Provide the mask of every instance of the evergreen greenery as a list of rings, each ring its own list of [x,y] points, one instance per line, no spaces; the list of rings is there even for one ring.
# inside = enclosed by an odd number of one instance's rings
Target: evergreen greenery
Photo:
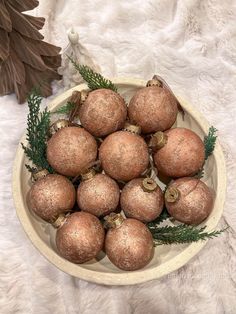
[[[213,153],[215,147],[217,136],[216,134],[217,130],[217,129],[212,126],[209,128],[208,135],[204,137],[205,156],[205,161],[207,160],[209,156]],[[200,179],[203,177],[204,173],[204,169],[203,168],[194,176],[199,179]]]
[[[172,244],[187,243],[196,242],[200,240],[206,240],[210,238],[216,237],[222,233],[225,229],[223,230],[208,232],[203,231],[205,230],[206,226],[200,228],[193,226],[182,224],[175,226],[170,226],[158,227],[158,224],[154,224],[153,222],[148,224],[148,227],[153,237],[155,245]]]
[[[42,112],[40,112],[40,106],[42,99],[42,97],[37,90],[33,90],[27,99],[29,111],[27,118],[27,129],[26,138],[29,144],[28,147],[21,143],[23,148],[26,155],[33,164],[39,169],[47,169],[52,174],[53,170],[48,163],[46,157],[47,134],[50,123],[50,112],[46,109]],[[35,168],[30,166],[31,165],[26,165],[26,168],[31,172],[33,172]]]
[[[51,114],[68,114],[74,109],[75,105],[75,104],[71,102],[67,102],[67,103],[59,108],[55,111],[51,112]]]
[[[77,63],[72,58],[68,56],[69,59],[77,70],[78,70],[80,74],[87,83],[88,87],[92,90],[101,89],[101,88],[110,89],[116,92],[117,92],[117,87],[109,80],[103,77],[101,74],[97,73],[94,71],[89,67],[85,65],[81,65]]]
[[[217,131],[217,129],[212,126],[209,128],[208,135],[204,137],[205,155],[205,160],[207,160],[209,156],[213,153],[214,150],[217,137],[216,133]]]

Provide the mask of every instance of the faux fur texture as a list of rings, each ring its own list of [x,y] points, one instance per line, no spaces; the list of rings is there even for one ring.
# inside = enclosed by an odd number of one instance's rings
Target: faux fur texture
[[[69,276],[58,270],[43,258],[30,242],[17,219],[12,199],[11,182],[12,165],[17,145],[26,125],[27,105],[19,106],[13,95],[0,98],[0,141],[1,145],[0,190],[0,223],[1,227],[0,250],[0,312],[4,314],[16,313],[25,314],[41,314],[54,313],[61,314],[128,313],[144,314],[197,314],[204,313],[213,314],[236,314],[236,212],[235,208],[236,164],[235,126],[236,120],[236,31],[235,24],[236,2],[229,0],[165,0],[129,0],[112,1],[104,0],[66,0],[41,0],[39,8],[35,10],[36,14],[46,16],[47,22],[43,31],[47,39],[53,43],[65,47],[67,43],[66,30],[72,26],[79,32],[81,42],[91,53],[96,63],[100,65],[104,75],[135,77],[149,79],[155,72],[163,77],[175,92],[197,107],[219,131],[219,138],[224,149],[226,158],[228,175],[228,188],[224,214],[219,227],[227,225],[231,227],[219,238],[209,241],[203,250],[184,267],[164,278],[136,286],[118,287],[109,287],[92,284]]]

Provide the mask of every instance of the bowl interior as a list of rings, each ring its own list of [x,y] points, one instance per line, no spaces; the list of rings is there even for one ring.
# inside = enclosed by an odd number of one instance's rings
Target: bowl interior
[[[40,219],[29,210],[27,203],[27,197],[29,190],[32,185],[30,175],[24,166],[27,161],[20,146],[19,146],[14,167],[13,190],[15,203],[18,215],[22,223],[25,230],[33,243],[51,262],[64,271],[70,274],[81,278],[87,280],[105,284],[132,284],[145,281],[159,277],[179,267],[184,264],[201,249],[204,244],[203,242],[193,244],[181,245],[172,245],[158,246],[155,250],[155,254],[152,260],[144,269],[133,272],[125,272],[112,265],[103,252],[99,254],[98,258],[81,265],[76,265],[71,263],[58,255],[55,243],[55,229],[49,224]],[[210,216],[203,223],[211,231],[216,225],[222,213],[223,208],[225,185],[225,179],[224,158],[219,144],[217,144],[213,155],[207,161],[204,168],[204,174],[203,181],[215,191],[216,197],[214,208]],[[184,118],[180,112],[174,127],[187,127],[194,131],[203,139],[207,133],[209,126],[203,117],[186,103],[180,100],[185,112]],[[135,91],[145,85],[145,81],[136,80],[118,79],[114,80],[119,88],[119,93],[123,96],[128,103]],[[86,85],[79,85],[53,100],[49,107],[50,110],[54,110],[66,102],[73,90],[82,90]],[[218,181],[219,173],[221,173],[221,182]],[[53,114],[53,121],[58,117]],[[159,184],[163,187],[163,183],[159,180]],[[26,143],[24,135],[22,142]]]

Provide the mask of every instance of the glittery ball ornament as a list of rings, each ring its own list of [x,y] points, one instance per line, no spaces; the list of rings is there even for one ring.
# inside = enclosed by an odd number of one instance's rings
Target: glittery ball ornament
[[[127,108],[123,98],[117,93],[111,90],[107,89],[98,89],[89,93],[88,97],[85,101],[81,106],[79,111],[79,115],[82,126],[87,130],[93,135],[97,137],[102,137],[114,132],[122,128],[123,128],[126,119],[127,113]]]
[[[158,131],[163,131],[168,129],[175,123],[178,111],[177,102],[175,98],[172,94],[160,81],[153,79],[148,82],[146,87],[139,89],[135,94],[130,101],[128,108],[128,115],[131,122],[140,126],[142,130],[142,133],[152,133]]]
[[[214,201],[213,194],[212,190],[203,182],[196,178],[183,177],[172,182],[168,187],[165,193],[165,203],[168,211],[170,215],[174,217],[175,219],[187,224],[191,224],[196,225],[200,223],[208,217],[212,210]]]
[[[123,210],[126,217],[133,218],[140,220],[144,222],[148,222],[152,221],[157,218],[160,214],[163,208],[164,201],[163,194],[160,188],[155,181],[150,178],[138,178],[132,180],[126,184],[122,191],[121,195],[121,199],[120,201],[122,210]]]
[[[136,126],[126,124],[124,130],[113,133],[106,137],[99,149],[99,158],[101,162],[102,167],[107,174],[113,178],[117,180],[128,181],[134,178],[138,177],[147,169],[149,162],[149,157],[148,148],[146,143],[142,137],[138,135],[140,128]]]
[[[56,245],[60,254],[66,259],[74,263],[84,263],[96,257],[102,248],[104,243],[104,239],[105,233],[102,225],[97,217],[88,213],[84,212],[75,212],[68,217],[64,219],[61,224],[57,231],[56,236]]]
[[[49,140],[47,144],[47,159],[49,163],[55,171],[66,176],[76,176],[78,175],[93,162],[94,162],[97,156],[97,144],[95,140],[91,134],[84,129],[79,127],[73,126],[67,126],[69,127],[64,127],[56,131],[56,132]]]
[[[29,206],[37,215],[48,222],[52,222],[57,219],[60,214],[70,211],[73,207],[75,203],[76,195],[75,189],[72,183],[68,179],[61,175],[55,174],[48,174],[44,177],[39,177],[37,181],[33,184],[31,188],[28,196]]]
[[[110,228],[107,233],[105,240],[105,251],[108,257],[113,264],[119,268],[123,270],[129,271],[136,270],[140,269],[146,266],[151,260],[153,256],[154,252],[153,238],[150,232],[146,226],[141,222],[135,219],[129,218],[125,219],[119,214],[115,214],[113,213],[106,217],[105,216],[107,224]]]
[[[116,210],[119,202],[120,192],[119,188],[115,180],[104,174],[97,173],[92,169],[82,175],[82,181],[79,186],[77,192],[77,200],[79,208],[83,211],[85,211],[99,217],[100,216],[106,215]]]
[[[150,141],[149,145],[153,148],[154,152],[154,160],[157,170],[163,174],[170,177],[181,177],[193,175],[199,171],[202,167],[204,163],[205,157],[205,153],[203,141],[200,138],[196,133],[188,129],[184,128],[174,128],[164,132],[158,132],[154,134]]]

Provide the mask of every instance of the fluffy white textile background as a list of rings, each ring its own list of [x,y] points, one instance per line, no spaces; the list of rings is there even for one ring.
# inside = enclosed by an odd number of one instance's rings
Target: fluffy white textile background
[[[235,143],[236,103],[236,30],[235,26],[236,10],[236,2],[232,0],[179,0],[153,1],[132,0],[128,1],[88,0],[42,0],[34,13],[48,18],[43,31],[47,40],[64,47],[67,41],[66,30],[73,25],[80,34],[80,39],[107,76],[119,76],[136,77],[148,79],[155,73],[162,75],[176,93],[195,105],[219,131],[219,136],[226,155],[228,175],[228,191],[224,214],[219,227],[229,225],[230,229],[219,238],[209,241],[203,250],[184,267],[164,278],[140,285],[127,287],[109,287],[96,285],[71,277],[56,269],[39,254],[27,238],[16,216],[11,193],[11,173],[15,150],[25,128],[27,105],[18,106],[13,95],[0,98],[0,154],[1,158],[0,177],[0,223],[1,227],[0,250],[0,313],[41,314],[51,313],[66,314],[122,313],[151,314],[198,314],[202,313],[217,314],[236,314],[236,190],[235,166],[236,147]]]

